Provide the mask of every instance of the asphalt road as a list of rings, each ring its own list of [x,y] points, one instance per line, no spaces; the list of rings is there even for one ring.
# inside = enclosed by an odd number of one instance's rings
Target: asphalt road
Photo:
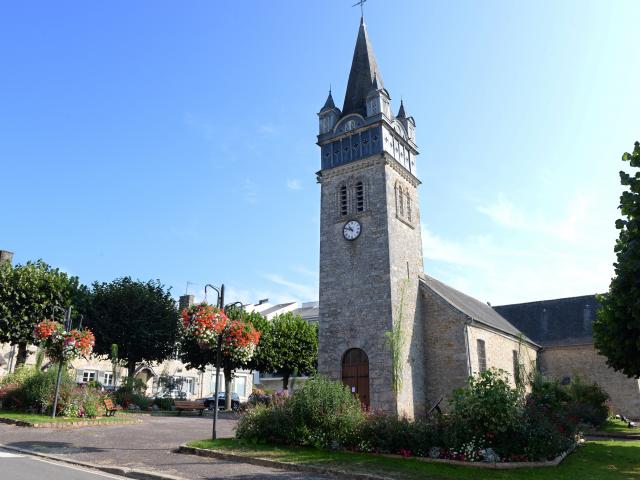
[[[0,450],[0,478],[4,480],[101,480],[111,479],[124,480],[124,477],[116,476],[100,472],[92,471],[29,456],[20,455]]]

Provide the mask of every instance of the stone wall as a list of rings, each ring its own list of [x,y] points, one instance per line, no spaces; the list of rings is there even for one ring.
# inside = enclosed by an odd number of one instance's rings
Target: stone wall
[[[472,374],[479,373],[479,361],[477,345],[477,339],[484,340],[485,344],[486,365],[488,369],[494,368],[503,370],[507,372],[511,385],[515,386],[513,351],[517,352],[519,365],[524,379],[530,378],[531,374],[535,371],[536,367],[537,352],[536,348],[525,342],[510,336],[495,331],[482,326],[482,324],[475,323],[468,326],[469,356]]]
[[[444,401],[440,406],[446,410],[447,406],[446,402],[454,389],[464,386],[468,380],[469,372],[465,334],[465,325],[466,317],[440,297],[427,288],[421,288],[421,306],[425,340],[424,355],[424,366],[426,385],[426,401],[427,409],[431,408],[440,398],[444,396]]]
[[[617,413],[623,414],[632,418],[640,419],[640,380],[629,378],[622,374],[615,371],[607,366],[605,357],[598,354],[592,343],[583,345],[545,347],[540,356],[540,366],[542,373],[552,378],[562,380],[567,377],[572,378],[576,376],[589,383],[594,382],[600,385],[610,395],[612,408]]]

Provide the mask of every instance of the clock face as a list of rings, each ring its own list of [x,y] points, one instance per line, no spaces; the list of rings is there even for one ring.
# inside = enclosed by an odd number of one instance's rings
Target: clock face
[[[344,225],[343,230],[343,234],[346,240],[355,240],[360,235],[361,231],[361,226],[359,222],[355,220],[351,220]]]

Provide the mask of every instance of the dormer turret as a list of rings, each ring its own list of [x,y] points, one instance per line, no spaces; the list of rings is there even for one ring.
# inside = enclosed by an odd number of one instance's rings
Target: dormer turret
[[[408,140],[415,144],[415,123],[414,118],[410,116],[407,118],[405,110],[402,99],[401,101],[400,107],[396,118],[403,126],[407,132]]]
[[[341,115],[340,109],[336,107],[332,97],[332,93],[329,89],[329,93],[324,105],[318,114],[319,118],[319,134],[321,135],[330,132],[334,127],[339,119]]]
[[[375,72],[374,77],[371,85],[371,89],[366,98],[366,109],[367,117],[374,116],[382,112],[388,119],[392,118],[390,103],[390,96],[387,90],[383,87],[381,87],[377,79],[377,74]]]

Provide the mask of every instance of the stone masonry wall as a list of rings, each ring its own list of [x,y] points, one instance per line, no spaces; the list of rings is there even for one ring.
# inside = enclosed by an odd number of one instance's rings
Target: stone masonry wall
[[[423,414],[425,410],[424,330],[418,304],[419,276],[423,274],[423,264],[418,193],[418,181],[394,160],[389,159],[386,166],[386,196],[390,199],[387,215],[390,240],[389,244],[391,295],[393,323],[401,322],[403,334],[403,354],[402,384],[398,394],[398,414],[410,417]],[[403,194],[402,209],[399,204],[399,191]]]
[[[504,370],[508,373],[511,384],[515,387],[514,372],[513,351],[518,352],[520,366],[524,375],[524,379],[528,378],[536,368],[537,350],[530,345],[515,338],[485,328],[480,324],[476,323],[468,327],[468,333],[471,370],[473,374],[479,373],[479,366],[477,344],[478,339],[484,340],[485,344],[486,364],[488,369],[492,368]]]
[[[320,273],[319,282],[319,335],[318,368],[320,373],[336,380],[342,380],[342,357],[349,348],[360,348],[369,356],[369,387],[371,408],[393,412],[397,410],[391,382],[391,355],[385,344],[385,332],[391,329],[392,320],[385,165],[383,156],[377,156],[323,171],[321,179]],[[338,188],[344,182],[351,185],[360,180],[366,184],[366,210],[340,217],[338,205]],[[358,219],[362,228],[359,238],[353,241],[345,240],[342,232],[344,224],[350,219]]]
[[[590,383],[594,382],[600,385],[610,395],[612,407],[614,411],[636,419],[640,419],[640,380],[629,378],[622,374],[613,370],[606,365],[605,357],[598,354],[592,344],[587,345],[544,347],[540,357],[540,365],[542,373],[552,378],[560,380],[566,377],[573,377],[578,376],[583,380]]]
[[[426,287],[421,287],[420,292],[422,317],[424,328],[424,366],[426,385],[426,403],[427,409],[431,408],[440,398],[445,397],[441,407],[446,410],[447,406],[447,400],[451,395],[452,391],[465,385],[469,375],[466,344],[464,331],[466,317]]]

